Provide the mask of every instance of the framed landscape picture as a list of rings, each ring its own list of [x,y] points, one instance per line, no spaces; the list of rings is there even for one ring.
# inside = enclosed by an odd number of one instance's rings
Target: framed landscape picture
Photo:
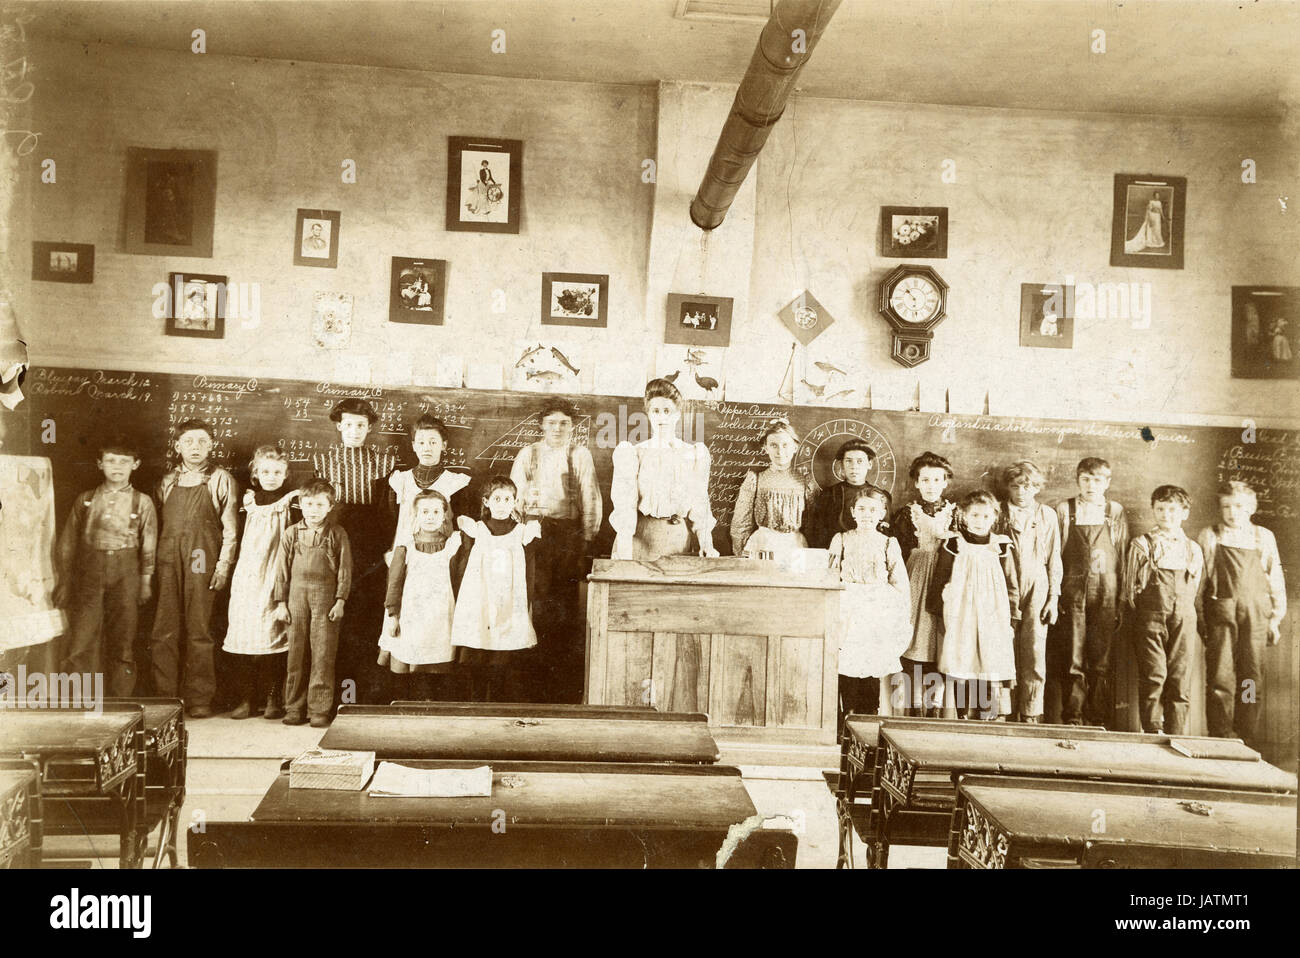
[[[883,256],[895,258],[946,258],[948,238],[948,209],[944,207],[921,207],[883,206],[881,210],[881,252]]]
[[[668,300],[664,343],[672,344],[725,347],[729,345],[733,298],[691,294],[668,293]]]
[[[1182,269],[1184,261],[1183,244],[1187,178],[1150,175],[1115,174],[1110,265],[1149,268]]]
[[[609,278],[607,274],[548,273],[542,273],[541,308],[541,322],[545,325],[559,325],[606,328],[608,319],[608,290]]]
[[[333,268],[337,267],[341,213],[337,211],[298,209],[295,229],[294,250],[294,265]]]
[[[522,166],[522,141],[489,138],[449,136],[447,187],[446,230],[453,231],[519,233],[523,185]]]
[[[1231,354],[1233,378],[1300,379],[1300,339],[1297,335],[1297,323],[1300,319],[1300,287],[1266,286],[1233,286],[1232,291]]]
[[[124,248],[127,253],[148,255],[212,257],[216,175],[216,152],[209,150],[167,150],[130,147],[127,151]]]
[[[1019,343],[1021,347],[1073,348],[1074,305],[1074,287],[1055,284],[1027,284],[1021,284],[1020,332]]]
[[[165,331],[167,335],[223,339],[227,307],[227,276],[205,274],[169,273],[170,310]]]
[[[87,284],[93,282],[94,268],[94,245],[82,244],[33,241],[32,280]]]
[[[446,260],[393,257],[391,269],[390,302],[390,322],[442,325],[444,320],[445,285]]]

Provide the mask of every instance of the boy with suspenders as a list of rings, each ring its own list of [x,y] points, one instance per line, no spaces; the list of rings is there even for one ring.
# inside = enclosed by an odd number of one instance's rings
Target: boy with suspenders
[[[1089,457],[1080,462],[1075,473],[1081,495],[1062,502],[1056,507],[1061,530],[1063,572],[1058,625],[1058,667],[1053,670],[1061,683],[1061,721],[1066,724],[1114,726],[1111,672],[1111,654],[1116,629],[1119,583],[1129,538],[1127,521],[1122,505],[1105,497],[1111,478],[1111,468],[1105,460]]]

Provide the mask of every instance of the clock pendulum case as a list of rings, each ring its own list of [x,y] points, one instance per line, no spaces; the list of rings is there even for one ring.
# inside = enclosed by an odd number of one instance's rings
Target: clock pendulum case
[[[880,287],[879,311],[890,324],[892,331],[892,359],[905,366],[913,367],[929,359],[933,330],[946,316],[948,286],[932,267],[905,264],[897,267],[885,277]]]

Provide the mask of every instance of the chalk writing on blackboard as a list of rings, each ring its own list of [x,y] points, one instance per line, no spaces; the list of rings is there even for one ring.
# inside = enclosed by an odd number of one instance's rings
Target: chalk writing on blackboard
[[[1195,444],[1197,439],[1184,433],[1152,430],[1150,440],[1143,434],[1147,427],[1090,422],[1086,423],[1068,423],[1032,419],[979,417],[966,418],[936,413],[929,418],[928,425],[936,428],[999,433],[1013,433],[1036,435],[1054,435],[1059,445],[1071,436],[1134,440],[1157,445],[1161,443]]]
[[[487,462],[489,471],[495,473],[503,467],[507,470],[523,448],[542,439],[540,422],[537,416],[533,416],[518,424],[483,448],[474,458],[476,462]],[[591,427],[591,416],[581,416],[573,423],[573,442],[579,445],[588,445]]]

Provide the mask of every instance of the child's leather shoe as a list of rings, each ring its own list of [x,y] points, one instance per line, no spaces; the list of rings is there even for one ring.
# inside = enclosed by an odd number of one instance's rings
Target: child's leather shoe
[[[251,714],[251,710],[249,702],[245,700],[240,703],[230,714],[230,719],[240,720],[248,718]]]
[[[330,726],[330,718],[327,714],[320,716],[311,716],[310,723],[311,727],[316,728],[324,728]]]
[[[282,724],[293,726],[298,726],[307,724],[307,719],[305,715],[301,714],[287,714],[282,720]]]

